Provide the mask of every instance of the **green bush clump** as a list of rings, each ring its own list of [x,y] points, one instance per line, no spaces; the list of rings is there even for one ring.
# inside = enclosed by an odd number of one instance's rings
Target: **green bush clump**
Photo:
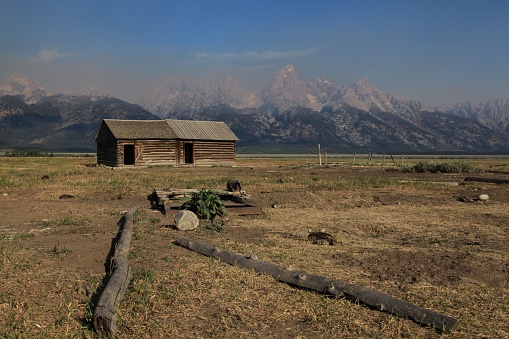
[[[435,173],[449,173],[472,172],[475,170],[473,166],[463,161],[452,161],[436,162],[422,161],[414,165],[409,165],[402,167],[402,172],[424,173],[428,172]]]
[[[226,215],[227,211],[224,205],[223,201],[220,196],[216,191],[202,189],[198,192],[192,193],[190,200],[186,201],[181,207],[181,209],[189,210],[195,213],[199,219],[208,220],[212,221],[217,216],[222,216]]]

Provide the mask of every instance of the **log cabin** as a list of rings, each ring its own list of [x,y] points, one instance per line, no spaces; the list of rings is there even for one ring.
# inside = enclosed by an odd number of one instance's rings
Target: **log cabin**
[[[181,120],[130,120],[104,119],[94,138],[97,144],[97,164],[115,167],[160,165],[175,166],[209,166],[216,165],[233,166],[235,162],[235,143],[239,140],[224,122]]]

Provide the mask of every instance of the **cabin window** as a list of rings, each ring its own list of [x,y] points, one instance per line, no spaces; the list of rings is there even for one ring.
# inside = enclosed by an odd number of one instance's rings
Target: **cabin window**
[[[135,146],[133,145],[124,145],[124,165],[134,165],[135,163]]]
[[[194,162],[194,147],[193,143],[184,143],[184,156],[185,164],[193,164]]]

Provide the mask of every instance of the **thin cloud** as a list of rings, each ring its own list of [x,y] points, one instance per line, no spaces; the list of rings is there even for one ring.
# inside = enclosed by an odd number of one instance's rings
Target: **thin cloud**
[[[201,53],[197,53],[196,56],[198,58],[206,58],[210,56],[209,53],[205,52],[199,52]]]
[[[303,57],[308,56],[313,54],[319,50],[319,48],[310,48],[306,49],[297,50],[281,51],[267,51],[259,52],[255,51],[241,52],[219,53],[215,53],[201,52],[196,54],[196,57],[201,59],[205,58],[224,59],[247,59],[266,60],[286,58],[299,57]]]
[[[70,56],[70,54],[60,52],[58,49],[54,49],[50,50],[42,48],[38,53],[37,58],[36,56],[34,60],[46,63]]]

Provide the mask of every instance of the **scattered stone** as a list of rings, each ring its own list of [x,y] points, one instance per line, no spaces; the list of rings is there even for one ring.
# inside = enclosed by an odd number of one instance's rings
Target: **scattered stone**
[[[489,199],[489,195],[487,194],[481,194],[478,196],[478,200],[481,201],[488,201]]]
[[[197,229],[197,228],[199,224],[199,220],[195,213],[191,211],[187,210],[179,210],[175,216],[174,220],[176,229],[184,231],[193,230]]]
[[[480,245],[480,242],[478,241],[468,241],[464,244],[469,245],[476,245],[476,246]]]
[[[69,199],[74,198],[74,196],[67,194],[62,194],[64,195],[61,195],[60,194],[59,199]]]
[[[314,244],[322,245],[326,243],[327,243],[332,246],[333,245],[334,245],[336,240],[335,239],[332,235],[322,231],[317,231],[319,232],[313,232],[309,233],[308,238],[308,240],[312,242]]]
[[[31,229],[28,233],[42,232],[52,229],[48,227],[38,230],[39,229]]]
[[[43,180],[48,180],[49,178],[49,176],[48,175],[44,175],[40,178]]]
[[[459,201],[469,203],[473,203],[473,200],[470,198],[466,196],[462,196],[458,198]]]

